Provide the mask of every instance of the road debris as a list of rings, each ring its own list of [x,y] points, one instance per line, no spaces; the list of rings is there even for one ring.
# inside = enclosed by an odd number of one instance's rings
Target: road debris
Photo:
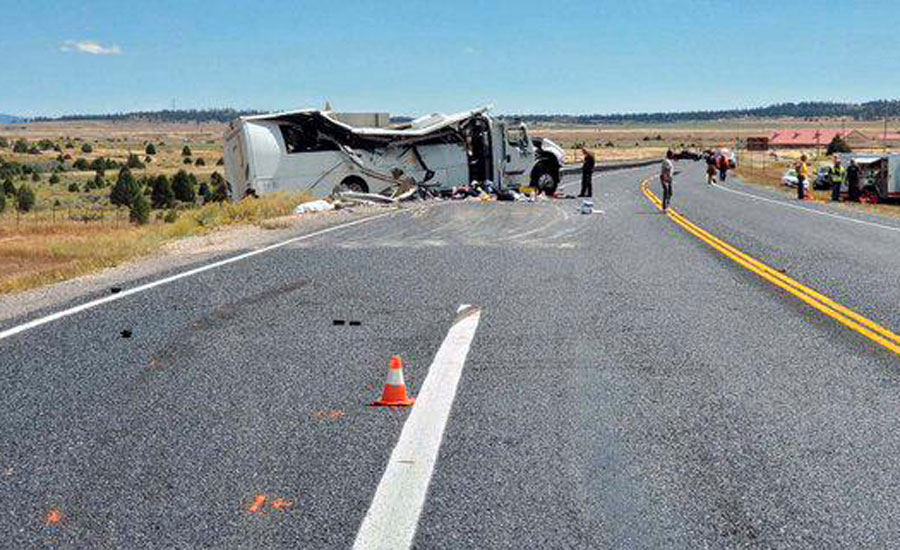
[[[294,215],[303,215],[312,212],[320,212],[334,210],[335,208],[334,204],[325,200],[316,200],[298,205],[294,210]]]

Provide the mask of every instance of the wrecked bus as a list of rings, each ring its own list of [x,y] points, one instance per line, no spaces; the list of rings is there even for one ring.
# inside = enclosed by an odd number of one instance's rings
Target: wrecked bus
[[[493,118],[483,108],[451,115],[431,114],[400,124],[391,124],[387,113],[338,113],[328,110],[306,110],[241,117],[229,123],[225,137],[224,159],[226,176],[234,200],[249,194],[262,194],[279,191],[303,191],[318,195],[326,195],[343,190],[372,193],[386,193],[404,186],[419,186],[438,192],[469,183],[491,181],[499,189],[514,189],[524,186],[535,186],[548,193],[554,192],[559,182],[565,152],[548,139],[530,138],[526,127]]]

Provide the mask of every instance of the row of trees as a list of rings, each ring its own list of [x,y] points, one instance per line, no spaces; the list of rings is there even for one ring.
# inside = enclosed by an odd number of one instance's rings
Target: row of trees
[[[140,183],[126,166],[119,171],[117,180],[110,193],[109,199],[112,204],[129,208],[131,222],[142,224],[148,222],[151,207],[155,209],[170,209],[175,207],[177,202],[193,204],[197,201],[198,195],[202,198],[204,203],[227,201],[229,193],[227,184],[222,176],[215,171],[211,176],[210,183],[203,182],[198,185],[196,177],[183,170],[178,171],[170,181],[166,175],[144,178]],[[144,196],[149,191],[150,201]]]

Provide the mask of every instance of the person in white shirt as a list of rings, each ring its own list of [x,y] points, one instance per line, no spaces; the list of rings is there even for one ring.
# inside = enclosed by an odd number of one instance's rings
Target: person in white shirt
[[[666,212],[673,193],[672,190],[672,185],[674,173],[674,164],[673,160],[674,154],[671,150],[667,150],[666,157],[662,162],[660,176],[660,180],[663,192],[662,205],[663,212]]]

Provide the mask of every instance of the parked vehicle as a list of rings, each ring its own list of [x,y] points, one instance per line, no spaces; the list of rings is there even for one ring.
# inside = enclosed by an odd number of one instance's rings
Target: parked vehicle
[[[514,189],[531,185],[551,194],[556,190],[564,160],[564,150],[548,139],[530,138],[526,126],[493,118],[483,108],[451,115],[433,114],[401,124],[391,124],[388,113],[338,113],[328,110],[305,110],[238,118],[230,123],[226,132],[224,157],[226,177],[235,200],[252,193],[261,194],[278,191],[304,191],[317,195],[326,195],[338,190],[377,193],[387,193],[400,187],[420,186],[438,192],[473,182],[492,182],[497,189]]]
[[[823,165],[818,168],[814,185],[814,189],[830,189],[833,183],[832,178],[833,168],[827,165]]]
[[[788,169],[783,175],[781,181],[786,186],[793,187],[797,187],[798,183],[798,177],[796,169]]]

